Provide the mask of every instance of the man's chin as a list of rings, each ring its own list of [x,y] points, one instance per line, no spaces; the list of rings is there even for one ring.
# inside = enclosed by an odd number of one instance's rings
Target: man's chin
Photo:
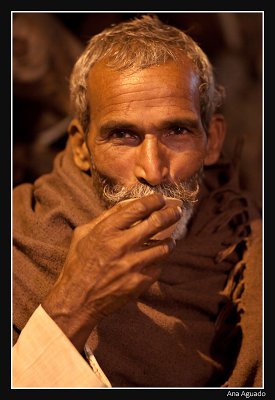
[[[182,239],[186,236],[188,229],[188,224],[192,216],[193,212],[193,208],[188,208],[190,209],[184,209],[182,210],[183,214],[181,218],[177,223],[176,227],[171,237],[176,240],[178,240]]]

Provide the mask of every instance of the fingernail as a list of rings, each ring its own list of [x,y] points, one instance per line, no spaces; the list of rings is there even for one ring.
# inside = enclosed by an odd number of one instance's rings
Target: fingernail
[[[182,216],[183,212],[181,207],[179,206],[177,206],[177,210],[178,210],[180,216]]]

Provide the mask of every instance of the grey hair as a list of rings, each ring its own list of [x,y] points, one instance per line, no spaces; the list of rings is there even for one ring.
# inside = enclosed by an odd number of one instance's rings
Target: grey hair
[[[88,75],[93,65],[104,59],[107,66],[117,71],[131,70],[136,71],[156,65],[163,64],[169,61],[181,62],[182,55],[190,59],[199,78],[200,102],[201,119],[204,127],[207,132],[211,116],[222,103],[224,95],[223,88],[216,84],[211,63],[206,55],[199,46],[191,37],[175,27],[165,24],[155,15],[144,15],[128,21],[113,25],[92,37],[83,53],[77,61],[72,72],[70,80],[70,89],[72,112],[82,125],[84,132],[88,131],[90,120],[90,113],[87,95],[87,83]]]

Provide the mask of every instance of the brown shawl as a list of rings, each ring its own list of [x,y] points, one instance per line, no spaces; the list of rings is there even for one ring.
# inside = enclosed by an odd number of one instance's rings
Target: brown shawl
[[[177,244],[175,251],[163,262],[163,274],[136,303],[130,303],[118,312],[108,317],[92,332],[88,341],[101,367],[113,385],[119,387],[162,387],[261,386],[260,366],[261,352],[261,285],[259,228],[255,220],[260,218],[247,196],[240,191],[232,165],[223,161],[206,170],[199,203],[191,222],[187,236]],[[90,176],[80,171],[73,163],[69,140],[66,150],[57,156],[52,173],[39,178],[34,184],[25,184],[15,188],[13,205],[14,215],[13,298],[14,342],[31,315],[55,282],[63,265],[70,243],[74,227],[88,222],[103,211],[92,189]]]

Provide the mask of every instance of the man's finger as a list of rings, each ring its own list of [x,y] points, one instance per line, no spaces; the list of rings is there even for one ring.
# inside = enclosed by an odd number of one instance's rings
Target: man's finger
[[[169,207],[154,212],[147,218],[132,227],[128,230],[127,235],[128,241],[132,241],[137,243],[142,244],[146,242],[155,235],[163,231],[176,223],[181,218],[182,214],[182,210],[178,207]]]
[[[159,210],[166,205],[163,195],[157,193],[137,199],[134,199],[128,202],[123,202],[119,203],[105,213],[104,212],[104,217],[101,221],[101,223],[104,219],[109,226],[117,229],[122,230],[129,228],[134,224],[146,218],[150,215],[155,211]]]
[[[161,241],[155,240],[149,241],[140,247],[139,251],[132,254],[127,257],[128,265],[130,265],[132,270],[138,271],[146,274],[146,270],[149,271],[148,268],[151,264],[151,266],[157,261],[168,255],[176,246],[176,241],[172,238],[167,238]]]

